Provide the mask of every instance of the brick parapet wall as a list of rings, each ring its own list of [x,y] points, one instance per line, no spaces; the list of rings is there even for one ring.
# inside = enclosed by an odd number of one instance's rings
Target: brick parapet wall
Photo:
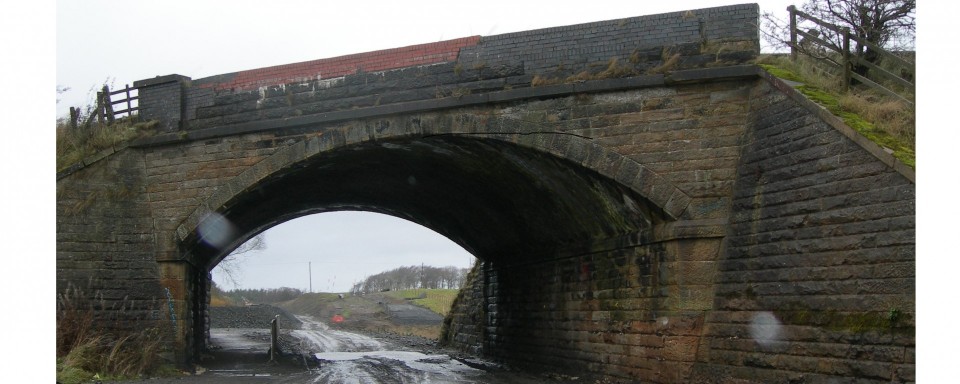
[[[759,17],[758,5],[754,4],[739,5],[675,12],[518,32],[486,37],[482,37],[480,44],[462,49],[461,62],[465,67],[522,62],[526,73],[535,74],[553,71],[559,66],[567,66],[574,74],[591,64],[604,63],[615,57],[621,62],[636,60],[656,62],[662,58],[665,49],[690,57],[698,55],[708,42],[758,42],[759,38],[756,27]]]
[[[171,131],[180,129],[185,108],[184,101],[184,88],[189,78],[178,75],[169,75],[150,79],[142,80],[134,82],[134,87],[138,88],[138,114],[140,119],[147,120],[155,120],[159,122],[159,128],[163,131]]]
[[[192,85],[201,88],[211,88],[215,90],[224,90],[229,89],[238,91],[258,89],[262,87],[339,78],[348,75],[367,72],[378,72],[400,68],[420,66],[455,61],[461,48],[477,44],[480,36],[474,36],[443,41],[348,55],[330,58],[267,67],[214,76],[193,81]]]
[[[183,100],[182,128],[191,130],[339,111],[419,100],[425,100],[536,86],[535,78],[552,83],[571,81],[576,76],[624,76],[684,69],[741,64],[755,58],[759,51],[759,38],[755,26],[759,11],[755,3],[550,28],[485,37],[479,36],[244,71],[188,81]],[[148,93],[147,98],[162,97]]]

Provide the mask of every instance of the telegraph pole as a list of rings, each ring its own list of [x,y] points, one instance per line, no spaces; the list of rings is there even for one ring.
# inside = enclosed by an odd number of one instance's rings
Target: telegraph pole
[[[308,262],[309,284],[309,293],[312,293],[312,262]]]

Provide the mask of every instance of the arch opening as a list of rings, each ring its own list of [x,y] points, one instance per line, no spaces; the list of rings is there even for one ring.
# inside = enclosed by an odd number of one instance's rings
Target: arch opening
[[[230,226],[231,238],[214,245],[200,231],[210,219],[205,219],[180,242],[181,254],[201,271],[208,271],[233,249],[244,241],[280,223],[311,214],[339,211],[366,211],[395,216],[423,226],[451,240],[483,262],[497,264],[500,268],[521,267],[621,246],[623,242],[638,244],[652,241],[654,227],[667,221],[664,210],[629,187],[582,165],[546,152],[499,139],[445,135],[424,137],[405,137],[364,142],[331,149],[292,163],[268,175],[233,196],[212,216]],[[208,284],[205,273],[193,295],[193,340],[204,340],[205,317]],[[204,346],[200,343],[193,343],[199,353]]]
[[[181,242],[182,253],[199,266],[209,268],[245,240],[279,223],[310,214],[337,211],[369,211],[398,217],[424,226],[448,238],[482,260],[518,262],[517,254],[530,261],[551,257],[563,249],[586,246],[599,240],[649,232],[653,226],[664,221],[662,210],[631,189],[594,171],[559,157],[504,141],[453,136],[434,136],[367,142],[327,151],[284,168],[234,196],[217,214],[232,226],[232,238],[218,246],[207,241],[197,229]]]
[[[347,293],[365,278],[391,269],[413,265],[420,266],[470,268],[477,258],[454,243],[429,229],[408,221],[391,216],[368,212],[340,211],[305,216],[281,223],[248,240],[239,248],[211,268],[212,282],[222,290],[239,289],[267,289],[290,288],[306,293],[318,292]]]

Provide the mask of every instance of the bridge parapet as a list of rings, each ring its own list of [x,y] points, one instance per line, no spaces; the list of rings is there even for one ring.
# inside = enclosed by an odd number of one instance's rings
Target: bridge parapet
[[[184,76],[172,75],[135,82],[148,90],[141,95],[144,117],[160,120],[164,131],[193,130],[416,101],[457,98],[473,94],[607,78],[618,78],[664,73],[678,70],[736,65],[750,62],[759,52],[759,38],[756,26],[760,11],[756,3],[721,7],[668,13],[549,28],[484,37],[478,36],[243,71],[193,80]]]

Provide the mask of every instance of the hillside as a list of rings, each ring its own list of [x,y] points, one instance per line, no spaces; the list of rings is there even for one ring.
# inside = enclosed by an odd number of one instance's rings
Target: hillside
[[[392,291],[359,295],[347,294],[341,295],[334,293],[309,293],[292,300],[274,304],[297,315],[308,315],[325,322],[335,327],[366,333],[389,333],[405,335],[415,335],[433,339],[438,339],[443,317],[458,291],[450,289],[436,290],[418,290]],[[342,317],[342,322],[334,322],[335,315]]]

